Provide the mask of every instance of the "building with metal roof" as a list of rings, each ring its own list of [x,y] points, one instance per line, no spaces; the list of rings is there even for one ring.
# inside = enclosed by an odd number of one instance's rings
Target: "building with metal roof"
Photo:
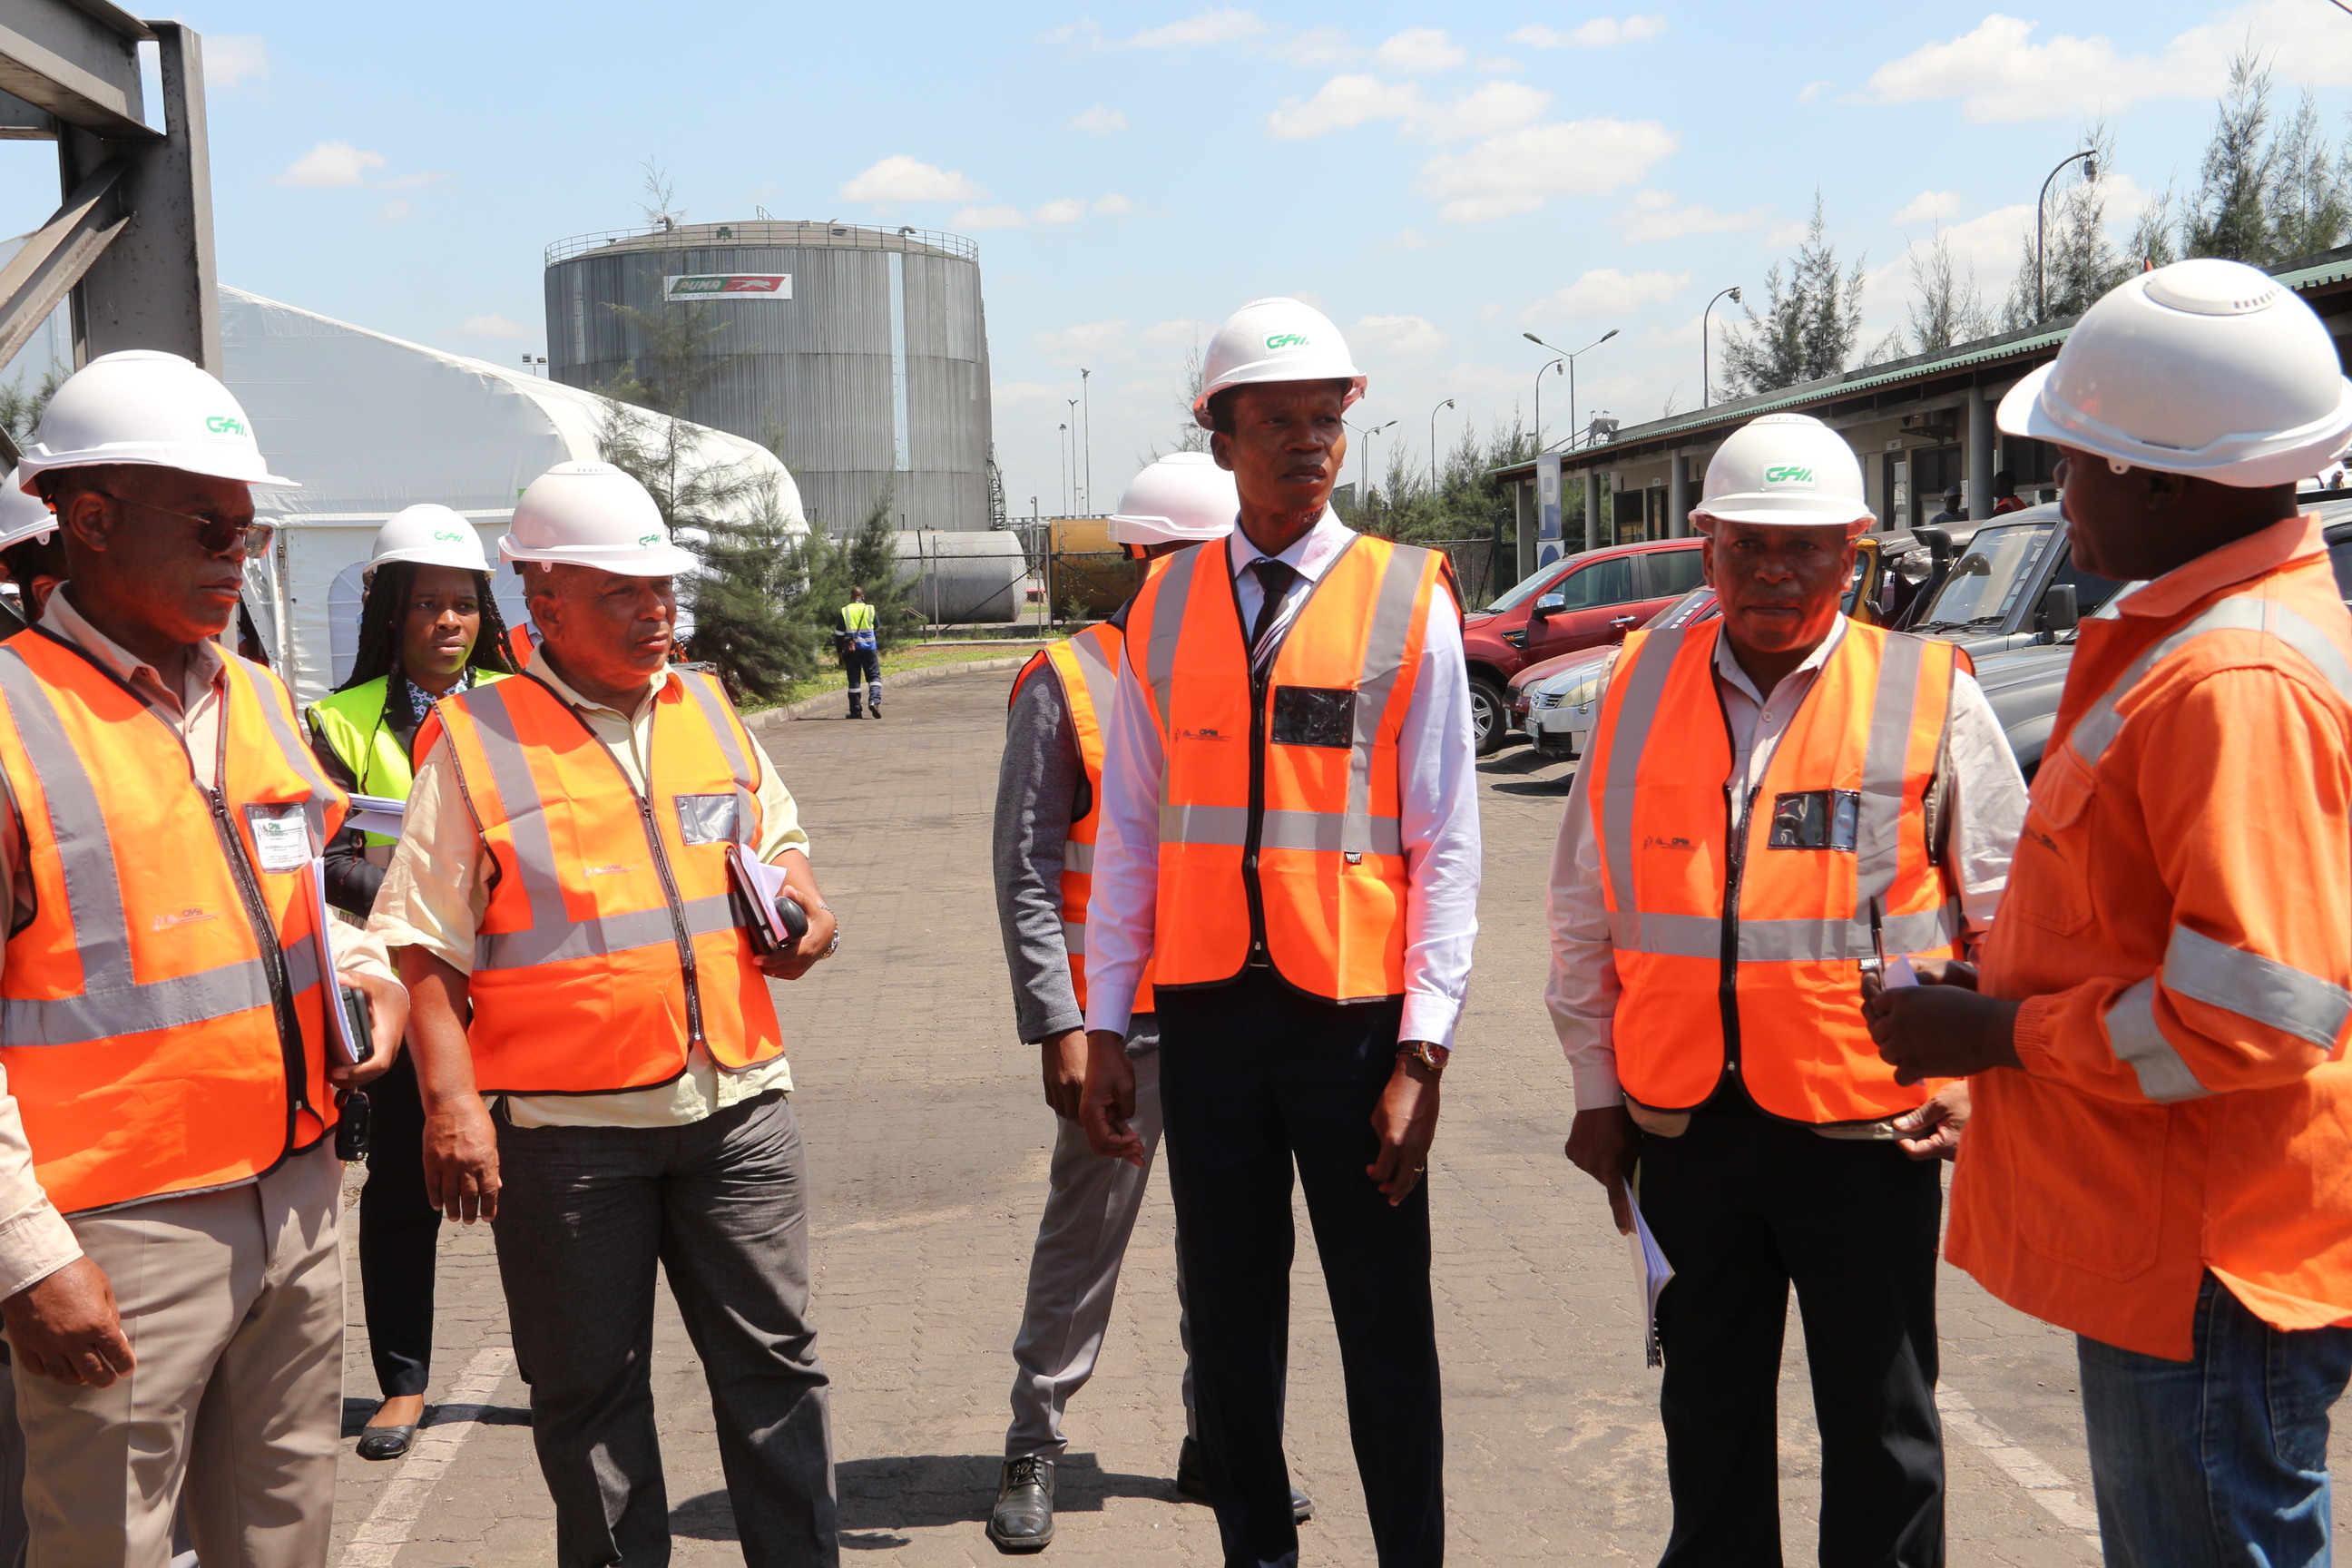
[[[2056,452],[2046,443],[2001,435],[1992,416],[2000,398],[2029,372],[2053,359],[2078,318],[2070,317],[1757,395],[1622,427],[1602,421],[1571,437],[1571,446],[1497,471],[1515,497],[1521,575],[1577,550],[1684,535],[1708,460],[1722,439],[1752,418],[1773,412],[1807,413],[1842,432],[1862,460],[1868,502],[1885,530],[1906,529],[1933,518],[1948,486],[1961,485],[1969,517],[1985,518],[2000,498],[1993,493],[1996,473],[2014,475],[2013,495],[2030,502],[2052,485]],[[2270,268],[2274,278],[2301,295],[2326,321],[2342,353],[2352,332],[2352,245]],[[1583,533],[1559,521],[1581,489]]]

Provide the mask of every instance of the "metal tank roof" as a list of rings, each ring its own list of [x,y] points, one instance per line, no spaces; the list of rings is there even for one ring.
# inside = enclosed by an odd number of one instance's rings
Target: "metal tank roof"
[[[757,247],[899,251],[907,254],[941,256],[977,261],[978,246],[967,237],[911,227],[880,228],[828,221],[757,219],[741,222],[658,226],[635,229],[594,232],[557,241],[547,247],[544,260],[547,267],[591,254],[737,245]]]

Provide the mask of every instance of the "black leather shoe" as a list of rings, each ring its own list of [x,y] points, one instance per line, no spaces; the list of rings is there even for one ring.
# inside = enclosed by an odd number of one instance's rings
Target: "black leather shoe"
[[[1180,1497],[1204,1503],[1209,1500],[1209,1490],[1202,1452],[1197,1438],[1188,1436],[1182,1442],[1174,1486]],[[1294,1522],[1302,1524],[1312,1519],[1313,1504],[1307,1495],[1294,1486],[1289,1489]]]
[[[1055,1538],[1053,1502],[1055,1469],[1053,1461],[1032,1456],[1003,1462],[998,1495],[984,1533],[1002,1552],[1026,1553],[1043,1551]]]
[[[395,1459],[406,1455],[412,1445],[417,1426],[411,1425],[365,1427],[356,1447],[357,1456],[363,1459],[379,1461]]]

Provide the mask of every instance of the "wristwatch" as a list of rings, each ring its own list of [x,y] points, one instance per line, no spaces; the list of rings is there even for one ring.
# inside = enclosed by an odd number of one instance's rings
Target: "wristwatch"
[[[1433,1072],[1442,1072],[1450,1061],[1451,1048],[1425,1041],[1414,1041],[1400,1044],[1397,1053],[1400,1059],[1416,1059]]]
[[[817,955],[821,960],[832,957],[839,949],[841,942],[841,926],[836,915],[836,926],[826,948]],[[823,910],[829,914],[833,913],[828,905],[817,904],[816,908]]]

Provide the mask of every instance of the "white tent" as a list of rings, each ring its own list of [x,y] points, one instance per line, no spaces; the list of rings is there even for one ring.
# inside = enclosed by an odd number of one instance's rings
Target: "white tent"
[[[324,694],[347,674],[356,650],[361,571],[380,524],[404,507],[426,500],[450,506],[475,523],[492,559],[522,488],[557,462],[600,457],[598,437],[611,401],[524,372],[409,342],[224,286],[220,291],[226,379],[243,405],[272,470],[299,481],[303,489],[257,490],[257,513],[281,525],[271,557],[250,564],[247,599],[278,669],[305,704]],[[756,442],[694,425],[690,450],[704,464],[739,464],[773,476],[779,502],[792,528],[804,528],[797,488],[781,461]],[[512,625],[524,620],[517,578],[502,571],[495,577],[499,605]]]

